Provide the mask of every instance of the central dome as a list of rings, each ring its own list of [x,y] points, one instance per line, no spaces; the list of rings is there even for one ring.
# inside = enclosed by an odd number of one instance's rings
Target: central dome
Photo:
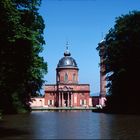
[[[57,67],[58,68],[77,68],[77,65],[75,59],[72,58],[70,53],[67,49],[64,53],[64,57],[60,59],[58,64]]]

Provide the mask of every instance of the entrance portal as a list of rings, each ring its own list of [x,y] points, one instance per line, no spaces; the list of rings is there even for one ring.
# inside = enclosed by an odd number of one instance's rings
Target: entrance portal
[[[64,103],[67,108],[68,106],[68,93],[66,92],[64,92]]]

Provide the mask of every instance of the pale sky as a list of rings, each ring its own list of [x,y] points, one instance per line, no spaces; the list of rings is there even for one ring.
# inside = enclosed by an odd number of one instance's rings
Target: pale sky
[[[110,28],[114,26],[115,22],[115,18],[123,14],[126,14],[133,10],[140,10],[140,0],[42,0],[42,4],[39,11],[43,17],[45,24],[44,36],[46,43],[44,46],[44,50],[41,54],[44,58],[44,59],[48,64],[48,74],[43,78],[47,81],[46,84],[56,84],[56,69],[58,62],[63,56],[63,54],[66,48],[66,41],[70,42],[69,43],[69,49],[73,58],[76,60],[79,70],[79,84],[90,84],[91,95],[99,95],[100,87],[99,63],[99,56],[96,48],[98,44],[102,39],[102,33],[104,38],[106,34],[107,34]]]

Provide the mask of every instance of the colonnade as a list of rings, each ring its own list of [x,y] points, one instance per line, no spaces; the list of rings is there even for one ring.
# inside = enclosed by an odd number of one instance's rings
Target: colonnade
[[[73,93],[71,92],[59,92],[58,95],[59,93],[58,97],[59,95],[58,100],[59,107],[72,107],[73,105]],[[64,96],[65,96],[65,97],[64,98]]]

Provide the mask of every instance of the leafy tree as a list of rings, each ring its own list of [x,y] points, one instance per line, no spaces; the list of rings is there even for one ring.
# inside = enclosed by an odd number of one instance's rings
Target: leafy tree
[[[38,91],[39,91],[43,83],[43,74],[47,73],[47,63],[44,62],[43,57],[40,57],[39,54],[43,49],[42,45],[46,43],[45,42],[43,36],[43,31],[45,27],[44,22],[42,18],[38,12],[38,8],[42,2],[39,0],[0,0],[0,15],[1,19],[0,24],[0,43],[1,41],[0,50],[0,109],[2,109],[4,113],[8,113],[19,112],[24,111],[30,108],[29,103],[31,95],[32,96]]]
[[[120,16],[121,17],[116,18],[116,23],[114,27],[115,28],[110,29],[109,33],[106,35],[105,42],[105,47],[104,62],[106,66],[106,71],[108,83],[109,91],[109,95],[108,97],[106,109],[116,112],[137,113],[139,110],[139,102],[140,96],[139,92],[140,68],[140,54],[139,56],[140,48],[140,38],[139,40],[140,34],[140,12],[138,11],[133,11],[128,14]]]

